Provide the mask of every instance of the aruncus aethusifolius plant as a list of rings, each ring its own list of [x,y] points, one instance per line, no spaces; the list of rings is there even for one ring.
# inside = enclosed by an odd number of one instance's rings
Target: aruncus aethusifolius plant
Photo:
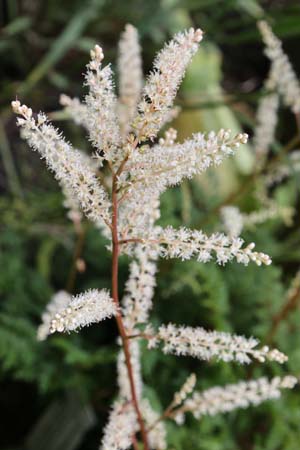
[[[232,135],[228,129],[206,134],[197,133],[182,143],[176,142],[176,130],[166,130],[164,137],[157,140],[158,132],[178,113],[173,102],[187,66],[195,53],[202,38],[202,31],[192,29],[176,35],[155,58],[153,70],[143,84],[140,51],[137,32],[134,27],[128,25],[120,41],[118,66],[120,83],[119,99],[115,95],[111,66],[102,66],[104,54],[97,44],[92,51],[85,78],[88,93],[83,102],[63,95],[60,101],[76,122],[84,127],[95,150],[94,159],[73,148],[49,122],[43,113],[34,115],[31,109],[17,101],[12,102],[13,111],[18,114],[18,124],[31,148],[39,153],[62,187],[71,219],[76,225],[81,219],[81,211],[95,224],[110,242],[112,257],[112,292],[93,289],[75,296],[60,292],[52,300],[48,306],[38,333],[39,339],[45,339],[50,333],[72,331],[113,316],[118,326],[121,347],[117,363],[119,395],[112,408],[101,444],[103,450],[137,448],[140,439],[145,450],[168,448],[164,420],[168,418],[182,424],[185,414],[190,411],[196,417],[228,411],[279,396],[281,388],[292,388],[297,380],[291,376],[270,380],[262,379],[216,388],[200,393],[194,391],[196,379],[193,373],[161,416],[155,411],[143,393],[139,341],[147,339],[149,348],[161,347],[164,352],[190,356],[205,360],[211,359],[249,363],[253,360],[261,362],[268,360],[284,363],[287,357],[276,349],[259,348],[257,339],[197,328],[166,324],[155,329],[150,318],[158,258],[196,259],[203,264],[214,259],[221,265],[233,260],[246,265],[251,262],[268,265],[272,262],[268,255],[254,251],[254,243],[246,245],[240,237],[216,233],[209,236],[200,230],[157,226],[160,196],[166,189],[219,164],[249,139],[246,134]],[[118,272],[118,260],[121,253],[131,256],[130,271],[123,300],[119,301]],[[110,189],[102,185],[97,174],[100,169],[109,173]]]

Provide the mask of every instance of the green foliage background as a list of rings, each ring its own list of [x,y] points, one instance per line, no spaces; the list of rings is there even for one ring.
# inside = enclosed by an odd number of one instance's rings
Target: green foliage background
[[[149,70],[154,54],[173,32],[190,25],[199,26],[205,31],[204,53],[196,61],[188,74],[178,101],[184,110],[177,123],[181,136],[198,129],[242,126],[251,134],[261,86],[268,67],[255,25],[257,19],[265,14],[281,37],[299,75],[300,6],[298,1],[214,0],[130,0],[72,0],[42,2],[37,0],[2,0],[2,27],[0,32],[1,79],[0,154],[0,298],[0,400],[1,422],[0,444],[3,450],[76,448],[85,450],[97,448],[110,405],[116,393],[115,369],[116,329],[113,320],[67,336],[54,336],[44,343],[36,342],[36,329],[45,306],[54,292],[65,287],[72,260],[76,237],[62,205],[62,196],[57,185],[38,158],[28,150],[20,139],[8,104],[16,95],[36,109],[49,112],[71,141],[80,148],[89,149],[83,133],[72,125],[57,109],[59,94],[82,95],[82,76],[90,48],[98,41],[103,45],[107,59],[114,65],[119,34],[129,21],[139,28],[142,41],[145,73]],[[160,263],[153,318],[155,322],[170,321],[253,335],[265,341],[272,326],[272,319],[282,307],[289,284],[298,269],[300,260],[299,205],[299,180],[295,176],[274,191],[277,202],[297,208],[293,226],[287,227],[280,221],[273,220],[243,234],[245,241],[257,243],[257,248],[271,255],[274,261],[271,267],[241,266],[233,263],[225,267],[187,262],[164,261]],[[295,450],[299,448],[300,430],[300,390],[296,388],[293,392],[284,394],[281,400],[222,416],[204,418],[199,422],[189,419],[184,428],[168,424],[170,449],[198,450]],[[192,370],[197,374],[199,389],[255,376],[289,373],[300,376],[299,323],[299,304],[277,328],[273,343],[289,355],[289,362],[282,368],[272,364],[243,367],[234,364],[204,363],[188,358],[180,359],[153,351],[144,353],[143,370],[149,399],[160,410],[167,406],[174,393]],[[162,200],[162,223],[200,227],[209,232],[218,228],[220,220],[217,210],[228,192],[241,188],[248,179],[249,153],[225,167],[222,177],[210,172],[202,181],[196,180],[166,193]],[[76,278],[75,293],[90,287],[110,287],[110,259],[104,241],[93,227],[85,223],[86,236],[82,255],[88,269]],[[64,443],[54,439],[60,429],[57,417],[49,410],[58,400],[65,409],[67,425],[86,404],[95,412],[95,417],[74,443],[72,439],[72,427],[65,427]],[[274,151],[280,152],[285,144],[297,132],[288,111],[282,110]],[[258,207],[250,190],[238,197],[237,204],[246,212]],[[35,426],[48,410],[48,438],[40,439]],[[121,286],[125,283],[129,262],[124,258],[121,262]],[[66,407],[69,396],[76,396],[76,401],[70,412]]]

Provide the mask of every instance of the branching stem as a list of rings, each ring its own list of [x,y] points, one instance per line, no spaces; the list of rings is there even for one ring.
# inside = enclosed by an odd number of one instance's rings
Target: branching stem
[[[147,433],[143,418],[140,409],[134,379],[128,338],[125,329],[119,307],[118,282],[118,266],[119,252],[118,229],[118,210],[117,187],[117,174],[113,175],[112,194],[112,240],[113,244],[112,261],[112,297],[118,309],[117,315],[115,316],[120,336],[122,340],[122,344],[125,357],[125,361],[127,369],[133,405],[136,413],[139,424],[141,436],[143,442],[144,450],[149,450],[148,439]]]

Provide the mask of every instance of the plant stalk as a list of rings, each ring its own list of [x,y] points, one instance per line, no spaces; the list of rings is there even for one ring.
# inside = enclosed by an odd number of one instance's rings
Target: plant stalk
[[[140,409],[136,392],[130,353],[128,336],[127,336],[120,311],[118,288],[118,268],[119,252],[118,229],[118,213],[117,182],[117,175],[113,175],[112,196],[112,241],[113,245],[112,252],[112,296],[117,308],[116,320],[120,336],[122,340],[122,343],[129,380],[133,405],[136,413],[139,424],[141,437],[143,442],[144,450],[149,450],[147,431],[144,422]]]

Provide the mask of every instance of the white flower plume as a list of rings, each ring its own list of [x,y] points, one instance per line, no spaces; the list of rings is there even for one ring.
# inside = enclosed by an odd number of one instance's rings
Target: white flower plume
[[[263,40],[266,46],[265,51],[266,56],[271,60],[271,64],[270,79],[274,82],[286,105],[290,107],[294,113],[300,113],[300,84],[288,57],[283,51],[281,42],[274,34],[268,23],[264,21],[259,21],[258,27],[262,35]]]
[[[269,256],[263,253],[253,251],[255,244],[251,242],[248,246],[243,247],[244,241],[240,238],[231,238],[221,233],[215,233],[209,236],[205,234],[200,230],[192,230],[184,227],[177,229],[169,226],[165,228],[156,227],[139,241],[146,246],[153,248],[161,257],[168,258],[178,258],[182,260],[188,260],[195,256],[199,262],[206,263],[216,258],[218,264],[223,265],[234,259],[238,262],[246,265],[251,261],[259,265],[263,264],[267,265],[271,264],[271,260]]]
[[[248,136],[244,132],[231,137],[231,131],[221,129],[218,133],[210,132],[207,136],[202,133],[197,133],[190,139],[181,144],[174,144],[174,140],[169,141],[161,140],[162,144],[159,144],[152,147],[143,147],[138,151],[134,152],[128,164],[126,169],[119,180],[120,185],[126,189],[126,183],[130,190],[137,185],[141,184],[144,188],[161,193],[169,186],[173,186],[179,183],[185,178],[190,178],[205,171],[212,165],[217,166],[227,157],[233,154],[235,149],[247,142]],[[130,175],[130,182],[126,182]]]
[[[137,112],[137,106],[140,99],[143,85],[143,78],[141,54],[137,29],[131,25],[127,23],[125,30],[121,36],[119,43],[118,71],[119,75],[119,92],[118,107],[119,117],[122,133],[125,137],[130,130],[131,123]]]
[[[156,283],[155,278],[156,270],[156,265],[154,261],[156,255],[152,252],[138,247],[135,252],[135,258],[130,265],[130,274],[126,286],[126,292],[122,301],[124,322],[128,330],[133,330],[137,324],[147,323],[149,317],[149,313],[152,307],[152,300]]]
[[[196,392],[189,398],[185,402],[183,407],[179,409],[177,414],[175,410],[173,417],[177,420],[177,415],[182,416],[185,412],[190,412],[198,419],[206,415],[212,416],[221,413],[225,413],[240,408],[245,409],[252,405],[258,405],[267,400],[280,398],[282,389],[292,389],[296,384],[298,380],[294,377],[289,375],[282,378],[276,377],[270,380],[264,377],[254,380],[240,382],[236,384],[230,384],[223,387],[214,387],[201,392]]]
[[[85,101],[87,108],[88,115],[85,121],[86,122],[92,144],[94,145],[98,153],[102,150],[104,154],[104,158],[112,162],[114,162],[119,155],[117,149],[120,144],[120,131],[116,112],[117,104],[112,77],[112,71],[110,66],[102,67],[102,61],[104,56],[101,48],[97,44],[91,52],[91,62],[87,65],[86,84],[89,89],[89,94],[85,97]]]
[[[261,166],[264,162],[270,147],[274,140],[275,132],[276,127],[278,119],[278,114],[279,98],[277,93],[271,92],[261,98],[256,116],[256,121],[257,123],[253,140],[254,148],[257,160],[257,163]]]
[[[72,146],[64,140],[60,133],[48,122],[45,115],[39,114],[36,121],[32,115],[32,110],[25,105],[21,106],[20,101],[13,101],[12,106],[15,113],[22,116],[18,121],[18,125],[22,128],[24,137],[32,149],[38,151],[41,156],[46,162],[50,170],[53,171],[57,180],[67,187],[78,200],[83,210],[88,218],[101,228],[106,224],[110,223],[110,214],[109,210],[111,205],[107,195],[104,189],[100,184],[90,166],[78,150],[72,148]]]
[[[107,318],[110,318],[116,314],[117,310],[115,305],[108,292],[105,290],[92,289],[73,297],[66,307],[57,311],[51,318],[49,331],[50,333],[59,332],[65,332],[77,330],[85,326],[89,326],[90,324],[99,322]]]
[[[141,398],[142,394],[143,384],[141,374],[140,350],[139,346],[139,342],[137,340],[133,340],[128,343],[130,354],[130,359],[132,368],[133,376],[136,388],[136,393],[138,398]],[[118,377],[119,394],[120,398],[124,401],[130,401],[131,399],[130,381],[129,381],[127,369],[125,362],[125,356],[123,350],[120,350],[118,357],[117,367]]]
[[[261,362],[268,360],[283,363],[287,361],[287,356],[275,349],[269,349],[268,345],[257,350],[258,340],[228,333],[215,331],[207,331],[200,327],[179,326],[172,324],[160,326],[157,334],[153,335],[153,342],[150,337],[149,344],[150,348],[156,345],[160,340],[163,344],[163,352],[179,355],[187,355],[204,360],[209,360],[213,358],[227,362],[234,361],[241,363],[250,363],[253,358]]]
[[[147,80],[143,92],[143,98],[139,105],[139,113],[134,122],[134,126],[141,141],[142,140],[155,137],[163,124],[166,116],[172,105],[178,89],[184,75],[187,66],[198,49],[198,45],[202,38],[203,34],[200,29],[195,30],[192,28],[184,33],[178,33],[161,51],[157,56],[154,62],[154,68]]]
[[[109,419],[104,431],[104,435],[101,442],[100,450],[126,450],[132,446],[132,438],[138,430],[136,414],[131,403],[125,403],[117,401],[114,404],[110,414]]]

